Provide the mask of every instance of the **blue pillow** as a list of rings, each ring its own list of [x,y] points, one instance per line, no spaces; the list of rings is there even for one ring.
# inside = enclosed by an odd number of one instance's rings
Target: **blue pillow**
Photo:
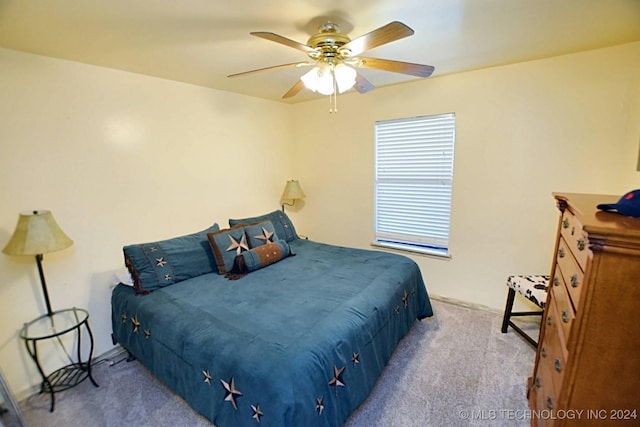
[[[214,224],[207,229],[200,232],[156,242],[128,245],[123,248],[125,263],[133,279],[135,288],[138,293],[146,293],[200,275],[217,271],[217,267],[207,239],[207,233],[219,230],[218,224]]]
[[[246,239],[245,231],[243,226],[236,226],[231,228],[208,233],[207,237],[217,265],[219,274],[223,275],[231,271],[236,256],[249,249]]]
[[[279,240],[278,236],[271,221],[263,221],[258,223],[244,226],[248,244],[250,249],[254,248]]]
[[[275,231],[279,238],[290,242],[299,238],[293,224],[285,212],[277,210],[270,213],[255,217],[240,219],[229,219],[229,225],[232,227],[239,224],[246,225],[264,221],[271,221],[274,226]]]
[[[277,241],[266,244],[242,253],[241,256],[244,261],[245,271],[248,273],[275,263],[289,256],[291,252],[288,243],[283,240],[277,240]]]

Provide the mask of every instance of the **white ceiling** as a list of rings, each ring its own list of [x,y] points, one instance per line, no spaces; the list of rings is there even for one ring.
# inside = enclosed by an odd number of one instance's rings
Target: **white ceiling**
[[[0,0],[0,46],[7,48],[117,69],[270,99],[279,100],[305,71],[300,69],[283,69],[227,79],[229,74],[308,59],[302,51],[248,35],[252,31],[269,31],[303,43],[327,20],[337,22],[352,39],[395,20],[405,23],[415,31],[415,35],[368,51],[366,56],[433,65],[436,76],[621,44],[640,40],[640,0],[118,0]],[[417,79],[400,74],[361,69],[362,74],[377,87]],[[321,96],[304,90],[288,102],[298,102]]]

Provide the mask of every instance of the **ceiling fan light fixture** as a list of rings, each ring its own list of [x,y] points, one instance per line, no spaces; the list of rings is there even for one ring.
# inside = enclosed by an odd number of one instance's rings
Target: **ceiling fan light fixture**
[[[333,79],[330,67],[326,64],[321,63],[308,72],[303,75],[301,79],[307,88],[315,92],[325,95],[329,95],[333,93]]]
[[[341,63],[334,67],[325,63],[321,63],[300,77],[306,88],[323,95],[333,95],[335,92],[334,82],[339,94],[355,86],[357,73],[353,68]]]
[[[355,85],[357,73],[355,69],[343,63],[341,63],[336,66],[334,70],[334,74],[338,89],[339,93],[342,93],[350,89]]]

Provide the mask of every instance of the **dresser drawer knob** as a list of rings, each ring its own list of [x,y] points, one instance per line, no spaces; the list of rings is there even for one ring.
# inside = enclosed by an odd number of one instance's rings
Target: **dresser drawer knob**
[[[574,288],[576,288],[578,285],[578,278],[577,274],[573,274],[570,279],[571,286]]]
[[[566,229],[569,227],[569,223],[568,219],[565,218],[562,223],[563,228]]]
[[[584,250],[586,245],[585,244],[585,240],[583,239],[579,239],[577,242],[577,246],[579,251],[583,251]]]
[[[541,386],[541,382],[540,377],[536,377],[535,382],[535,384],[536,388],[540,388]]]
[[[546,403],[547,409],[552,410],[553,408],[553,400],[551,396],[548,396],[546,400]]]
[[[559,286],[560,282],[558,277],[556,276],[554,276],[553,282],[554,286]]]
[[[547,325],[550,326],[552,325],[552,322],[553,320],[551,315],[550,314],[547,318]]]
[[[562,369],[561,365],[561,361],[560,358],[556,358],[555,361],[555,370],[559,373],[560,373]]]
[[[568,323],[569,321],[569,316],[567,310],[563,310],[562,313],[561,318],[562,316],[562,320],[564,323]]]
[[[546,348],[542,346],[540,354],[541,356],[541,357],[545,358],[547,354],[546,352]]]
[[[565,254],[564,248],[560,248],[558,252],[558,255],[560,258],[564,258]]]
[[[572,227],[571,231],[571,235],[572,237],[575,233],[575,227]]]

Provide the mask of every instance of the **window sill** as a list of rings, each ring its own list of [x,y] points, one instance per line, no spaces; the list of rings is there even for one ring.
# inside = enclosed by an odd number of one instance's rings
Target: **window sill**
[[[451,255],[448,251],[435,249],[417,247],[415,246],[397,243],[385,242],[379,242],[375,241],[371,243],[372,246],[386,249],[390,249],[397,250],[402,252],[406,252],[419,254],[440,259],[451,259]]]

